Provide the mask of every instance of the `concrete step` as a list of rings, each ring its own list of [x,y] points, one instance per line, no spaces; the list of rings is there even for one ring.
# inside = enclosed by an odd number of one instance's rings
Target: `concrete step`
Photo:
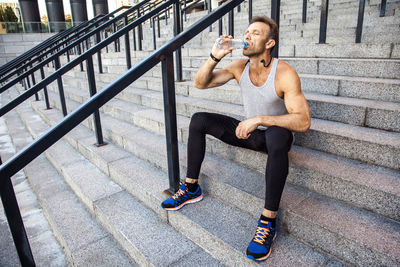
[[[128,255],[140,265],[151,265],[160,266],[172,264],[185,264],[189,258],[201,257],[197,262],[202,265],[214,265],[219,263],[193,243],[171,227],[166,224],[166,218],[163,220],[144,206],[110,179],[107,175],[103,173],[94,165],[87,160],[64,140],[60,140],[45,152],[47,157],[59,172],[63,174],[63,179],[91,213],[120,245]],[[20,115],[35,138],[41,133],[32,127],[37,127],[38,121],[34,122],[35,126],[29,124],[36,115],[30,108],[20,108]],[[120,150],[118,154],[113,154],[113,160],[117,161],[128,156],[130,156]],[[117,262],[123,266],[132,265],[132,263],[123,262],[116,258],[112,262]],[[108,251],[108,247],[99,248],[99,253]],[[167,187],[167,179],[161,184]],[[49,127],[42,120],[43,127]]]
[[[354,162],[338,157],[331,156],[326,154],[312,151],[298,147],[299,152],[295,152],[294,157],[299,163],[291,161],[295,164],[292,170],[299,176],[303,177],[303,179],[295,178],[289,175],[288,180],[295,184],[300,185],[335,198],[330,192],[340,192],[340,200],[347,201],[370,210],[376,210],[377,213],[394,218],[400,219],[400,215],[394,212],[393,203],[399,203],[400,192],[394,192],[390,193],[396,195],[395,200],[387,195],[386,189],[374,189],[378,195],[385,195],[385,197],[391,199],[392,204],[385,203],[385,208],[381,207],[371,206],[370,200],[361,198],[358,196],[354,198],[351,194],[342,194],[341,184],[347,184],[349,178],[344,170],[340,175],[338,179],[333,172],[325,173],[332,168],[328,167],[326,171],[322,167],[315,171],[315,166],[302,161],[301,158],[313,159],[317,162],[324,158],[325,166],[330,166],[336,157],[340,164],[331,170],[336,170],[344,165],[351,169],[359,170],[360,162]],[[140,106],[120,100],[114,100],[105,105],[102,109],[105,113],[119,119],[160,135],[165,135],[163,112],[151,109],[158,105],[162,106],[162,99],[148,100],[149,95],[142,95],[139,99],[145,106]],[[241,160],[243,154],[248,153],[246,149],[232,148],[215,140],[216,139],[208,136],[207,141],[209,145],[206,149],[211,153],[228,160],[232,160],[247,167],[263,172],[265,161],[265,154],[259,153],[254,153],[252,164],[250,164],[245,160]],[[186,117],[178,116],[178,140],[186,144],[187,140],[189,119]],[[339,179],[337,190],[330,188],[330,191],[323,186],[314,186],[317,184],[323,184],[327,181],[320,181],[321,177],[327,177],[335,176],[334,180]],[[384,177],[388,183],[396,183],[400,177],[398,172],[386,170],[380,177]],[[367,181],[371,175],[364,174],[366,180],[357,182],[356,188],[364,187],[367,191],[371,184]],[[319,181],[315,183],[310,183],[310,187],[305,183],[299,181],[302,180],[307,181],[311,179],[306,174],[315,172],[318,176],[311,178]],[[379,168],[363,164],[365,169],[373,169],[375,174],[380,173]],[[79,104],[70,100],[68,105],[72,111]],[[177,111],[187,110],[178,104]],[[304,168],[308,170],[305,175],[298,175],[303,172]],[[121,95],[121,98],[127,98],[127,95]],[[221,105],[217,105],[221,114]],[[192,113],[197,111],[188,111]],[[348,167],[352,165],[357,167]],[[235,116],[234,110],[232,115]]]
[[[399,239],[399,223],[318,195],[298,189],[288,184],[285,189],[282,201],[282,212],[280,217],[285,228],[289,226],[299,239],[311,245],[318,244],[318,248],[344,259],[350,263],[358,265],[369,264],[395,264],[399,261],[396,255],[396,244]],[[193,223],[190,231],[176,226],[189,235],[200,228],[209,229],[224,242],[232,242],[230,238],[221,236],[223,231],[212,230],[210,225],[216,216],[227,214],[225,209],[219,205],[220,201],[213,201],[210,197],[219,197],[227,200],[232,205],[237,205],[254,214],[253,218],[261,211],[248,202],[262,204],[262,189],[256,186],[258,181],[263,181],[262,174],[226,161],[207,155],[205,161],[201,178],[203,189],[211,195],[202,202],[190,208],[183,209],[181,213],[169,213],[169,222],[187,226],[190,222],[184,216],[188,216]],[[165,170],[166,166],[165,155],[165,143],[164,138],[150,133],[126,123],[114,119],[103,114],[102,121],[106,138],[134,154]],[[115,169],[118,169],[129,176],[133,172],[124,169],[133,164],[128,159],[117,164]],[[209,219],[204,219],[202,211],[211,209],[218,212],[207,213]],[[245,246],[242,241],[234,241],[234,247]],[[236,240],[241,240],[241,231],[235,231]],[[47,111],[35,109],[42,114],[54,112],[54,110]],[[345,247],[352,247],[351,257],[346,251]],[[223,226],[226,220],[222,217],[217,221]],[[349,224],[341,223],[343,217],[348,218]],[[244,181],[240,178],[242,173],[250,180]],[[230,214],[236,218],[236,213],[229,208]],[[305,207],[301,204],[305,201],[312,206]],[[339,249],[338,242],[347,244]],[[318,223],[314,223],[314,217],[320,217]],[[296,218],[292,221],[287,223],[286,218]],[[145,180],[150,179],[155,175],[147,175]],[[209,244],[207,236],[203,235],[206,243]],[[152,190],[150,186],[142,185],[148,190]],[[60,113],[53,123],[60,120]],[[330,219],[334,220],[337,224],[332,225]],[[371,231],[377,235],[371,238]],[[181,149],[184,151],[184,145],[180,145]],[[329,214],[327,220],[324,214]],[[246,218],[243,214],[239,218]],[[242,228],[232,227],[237,230]],[[333,241],[327,243],[327,239]],[[242,227],[247,224],[241,223]],[[184,153],[180,153],[182,158]],[[231,194],[226,192],[236,192]],[[315,227],[315,231],[311,230]]]
[[[12,177],[14,189],[33,255],[37,266],[67,266],[67,261],[61,247],[57,241],[46,218],[38,200],[31,187],[23,171],[21,171]],[[26,141],[31,142],[32,139],[27,132],[20,132],[24,125],[18,125],[17,115],[13,114],[8,114],[0,119],[0,150],[3,164],[16,153],[15,146],[19,149],[24,145]],[[3,209],[3,205],[0,205],[0,266],[20,266],[20,263],[9,228],[7,220]]]
[[[64,182],[59,174],[44,156],[40,156],[25,167],[25,173],[41,205],[47,219],[57,240],[61,245],[70,265],[77,265],[108,266],[113,262],[118,262],[123,265],[131,265],[134,263],[128,259],[113,240],[102,228],[79,201]],[[31,112],[31,127],[36,130],[43,132],[44,128],[41,128],[39,117]],[[58,262],[59,259],[49,259],[49,266],[57,266],[62,263]],[[107,253],[101,253],[101,250],[107,248]],[[30,140],[24,144],[29,145]]]
[[[154,258],[155,265],[164,265],[170,262],[170,258],[177,255],[181,259],[172,264],[187,264],[195,259],[198,264],[203,265],[238,264],[255,265],[242,255],[254,231],[255,217],[236,210],[209,195],[204,200],[194,207],[195,209],[188,213],[189,209],[184,209],[178,212],[166,212],[159,208],[159,204],[164,197],[160,190],[167,187],[168,181],[166,175],[147,163],[131,155],[127,157],[126,152],[110,144],[104,147],[94,147],[89,140],[93,141],[93,137],[82,136],[82,129],[79,133],[80,139],[75,139],[72,143],[77,145],[78,149],[92,152],[91,159],[109,170],[112,177],[129,190],[139,195],[140,200],[146,203],[158,201],[158,215],[162,218],[167,219],[169,224],[179,231],[185,234],[218,259],[221,263],[209,258],[208,254],[199,248],[190,250],[190,256],[181,257],[185,252],[181,245],[191,248],[190,241],[178,242],[175,236],[164,229],[157,235],[157,226],[148,227],[161,219],[155,219],[153,213],[145,212],[138,208],[139,202],[132,202],[125,191],[117,192],[106,198],[96,201],[93,205],[96,213],[104,212],[116,218],[112,223],[123,228],[131,236],[135,233],[134,237],[147,249],[154,248],[155,244],[144,244],[138,233],[146,232],[147,236],[151,236],[151,243],[157,242],[157,246],[166,239],[173,241],[174,245],[169,244],[170,253],[157,250],[158,257],[163,259],[157,262]],[[261,265],[270,266],[279,262],[291,265],[304,265],[315,264],[323,266],[330,264],[341,264],[332,258],[315,251],[285,235],[282,230],[280,237],[275,241],[274,253],[268,261]],[[91,180],[68,178],[76,181],[71,183],[82,183],[71,187],[79,194],[90,190],[94,192],[87,194],[98,194],[99,182],[98,177],[92,177],[85,171],[85,178]],[[67,154],[72,158],[81,157],[64,146],[62,152],[52,154],[52,161],[59,157],[58,161],[64,161]],[[126,224],[134,224],[135,231],[128,231]],[[65,176],[70,176],[66,167],[61,167]],[[142,218],[147,218],[148,222],[144,225],[140,222]],[[99,188],[109,188],[111,181]],[[121,158],[111,157],[110,155],[125,155]],[[180,254],[174,253],[178,249],[173,246],[179,246]],[[54,114],[54,110],[49,109],[47,113]],[[154,236],[161,236],[158,240],[154,240]],[[95,217],[104,217],[99,214]],[[105,167],[103,162],[107,162]],[[225,216],[229,213],[229,218]]]

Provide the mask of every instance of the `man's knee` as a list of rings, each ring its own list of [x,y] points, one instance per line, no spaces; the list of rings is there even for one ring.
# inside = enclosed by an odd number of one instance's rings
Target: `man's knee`
[[[284,128],[277,126],[272,126],[267,129],[265,134],[268,153],[269,154],[282,152],[287,153],[292,145],[293,137],[292,132]]]
[[[192,131],[203,131],[206,125],[207,119],[207,113],[205,112],[197,112],[192,115],[191,120],[189,126],[189,130]]]

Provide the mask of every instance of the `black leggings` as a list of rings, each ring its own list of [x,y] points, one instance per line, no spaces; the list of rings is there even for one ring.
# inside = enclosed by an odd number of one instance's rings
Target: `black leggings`
[[[265,208],[272,211],[277,211],[288,172],[289,165],[288,154],[292,144],[293,136],[291,132],[284,128],[276,126],[272,126],[265,130],[261,130],[257,129],[253,131],[248,139],[237,139],[235,131],[240,121],[225,115],[212,113],[200,112],[193,115],[190,122],[187,154],[188,161],[187,178],[198,179],[202,162],[204,158],[206,142],[205,135],[209,134],[228,144],[253,150],[268,153],[265,176],[266,181]]]

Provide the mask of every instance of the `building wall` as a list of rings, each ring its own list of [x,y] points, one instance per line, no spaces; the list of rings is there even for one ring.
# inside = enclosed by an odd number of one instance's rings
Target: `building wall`
[[[56,33],[34,33],[30,34],[4,34],[0,35],[0,66],[22,54],[26,51],[30,49],[48,38]]]

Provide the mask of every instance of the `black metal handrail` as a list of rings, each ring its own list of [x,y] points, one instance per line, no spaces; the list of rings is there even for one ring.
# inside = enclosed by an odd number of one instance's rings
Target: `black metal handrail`
[[[21,65],[11,73],[4,77],[0,79],[0,83],[4,82],[15,75],[17,75],[22,72],[27,70],[31,66],[37,62],[40,62],[44,58],[50,54],[51,55],[64,46],[69,44],[72,41],[77,38],[83,33],[87,33],[90,29],[94,27],[98,27],[98,24],[111,17],[116,13],[128,7],[123,6],[114,11],[107,15],[98,15],[95,21],[91,22],[93,23],[79,30],[79,28],[76,32],[72,33],[73,35],[60,40],[58,40],[62,42],[60,43],[52,44],[53,46],[48,47],[44,49],[40,54],[34,54],[30,60],[26,62],[21,66]],[[49,50],[45,50],[45,49],[50,48]],[[68,55],[68,49],[67,52],[67,57]]]
[[[108,21],[95,29],[84,35],[70,44],[65,47],[60,49],[55,53],[49,57],[43,60],[38,64],[34,66],[29,70],[25,71],[22,68],[18,70],[24,72],[17,77],[1,87],[0,89],[0,93],[2,93],[19,82],[23,79],[31,75],[36,71],[42,68],[50,62],[59,60],[59,56],[65,53],[69,50],[87,40],[93,36],[100,33],[103,30],[114,23],[135,11],[142,5],[151,0],[145,0],[130,8],[126,11],[120,14],[111,20]],[[2,113],[0,116],[4,115],[6,113]]]
[[[51,37],[14,59],[7,64],[3,65],[2,69],[0,73],[0,76],[2,76],[12,69],[22,64],[27,60],[28,60],[33,56],[37,55],[38,52],[42,53],[44,50],[49,48],[58,42],[64,39],[90,24],[95,22],[103,15],[98,15],[89,21],[83,22],[77,25],[59,33]],[[1,78],[0,82],[3,82],[3,78]]]

